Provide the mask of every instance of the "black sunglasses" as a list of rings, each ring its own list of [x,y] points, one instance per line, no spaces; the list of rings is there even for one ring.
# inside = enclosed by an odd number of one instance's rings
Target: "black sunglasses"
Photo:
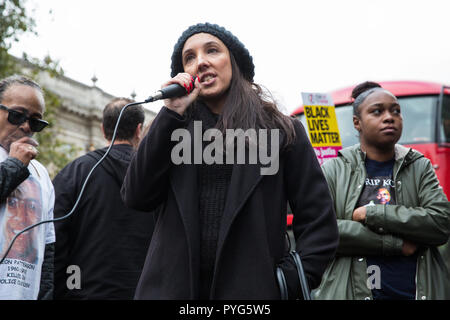
[[[25,113],[14,110],[0,104],[0,109],[6,110],[8,113],[8,122],[14,125],[20,125],[28,121],[31,131],[35,132],[39,132],[43,130],[49,123],[46,121],[37,118],[33,118],[26,115]]]

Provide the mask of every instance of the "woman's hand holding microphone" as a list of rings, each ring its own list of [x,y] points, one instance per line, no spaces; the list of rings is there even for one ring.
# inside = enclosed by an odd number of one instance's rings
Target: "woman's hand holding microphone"
[[[188,94],[180,97],[169,99],[164,99],[165,106],[169,109],[176,112],[181,115],[183,115],[188,106],[198,97],[200,90],[200,84],[199,79],[196,75],[195,77],[187,73],[179,73],[173,78],[169,81],[162,85],[162,89],[172,84],[178,84],[186,89]]]
[[[19,159],[25,166],[28,166],[30,161],[37,156],[38,152],[36,148],[38,145],[37,141],[29,137],[23,137],[12,143],[10,147],[9,156]]]

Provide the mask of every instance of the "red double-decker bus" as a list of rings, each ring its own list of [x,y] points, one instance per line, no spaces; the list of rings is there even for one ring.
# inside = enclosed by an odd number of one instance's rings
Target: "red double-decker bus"
[[[399,143],[417,150],[430,160],[446,195],[450,199],[450,87],[439,83],[416,81],[388,81],[384,82],[378,82],[382,87],[390,91],[397,97],[400,104],[403,118],[403,132]],[[342,143],[344,148],[359,142],[353,124],[352,118],[353,114],[351,94],[354,86],[341,89],[331,92],[335,107],[336,115]],[[302,105],[291,114],[300,119],[305,127],[307,127]],[[288,224],[292,222],[292,217],[288,215]]]

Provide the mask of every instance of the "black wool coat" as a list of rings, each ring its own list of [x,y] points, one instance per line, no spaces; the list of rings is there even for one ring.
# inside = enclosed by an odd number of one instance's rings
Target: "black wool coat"
[[[280,293],[276,278],[276,266],[281,264],[285,272],[291,298],[300,294],[299,283],[295,268],[287,256],[285,233],[288,200],[294,213],[293,228],[296,241],[296,249],[301,255],[304,269],[311,288],[317,287],[325,269],[334,256],[338,243],[338,231],[333,205],[328,188],[312,147],[300,122],[295,120],[296,143],[281,153],[278,173],[271,175],[260,175],[261,164],[234,164],[218,238],[215,266],[210,295],[210,299],[280,299]],[[142,142],[128,169],[121,192],[125,205],[138,210],[149,211],[159,207],[159,213],[154,233],[135,295],[135,299],[199,299],[200,233],[196,166],[192,164],[174,165],[171,160],[172,147],[179,141],[171,141],[171,134],[175,129],[186,128],[194,138],[194,123],[163,107],[153,122],[149,132]]]

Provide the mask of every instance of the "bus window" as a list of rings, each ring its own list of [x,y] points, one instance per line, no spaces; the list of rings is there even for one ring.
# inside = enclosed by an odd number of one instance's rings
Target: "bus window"
[[[450,143],[450,96],[446,95],[444,95],[443,105],[442,110],[441,116],[440,137],[440,142],[445,143]]]
[[[336,115],[338,122],[338,126],[340,134],[342,145],[344,147],[350,146],[359,143],[358,133],[354,127],[353,122],[353,106],[347,106],[340,107],[335,109]]]

